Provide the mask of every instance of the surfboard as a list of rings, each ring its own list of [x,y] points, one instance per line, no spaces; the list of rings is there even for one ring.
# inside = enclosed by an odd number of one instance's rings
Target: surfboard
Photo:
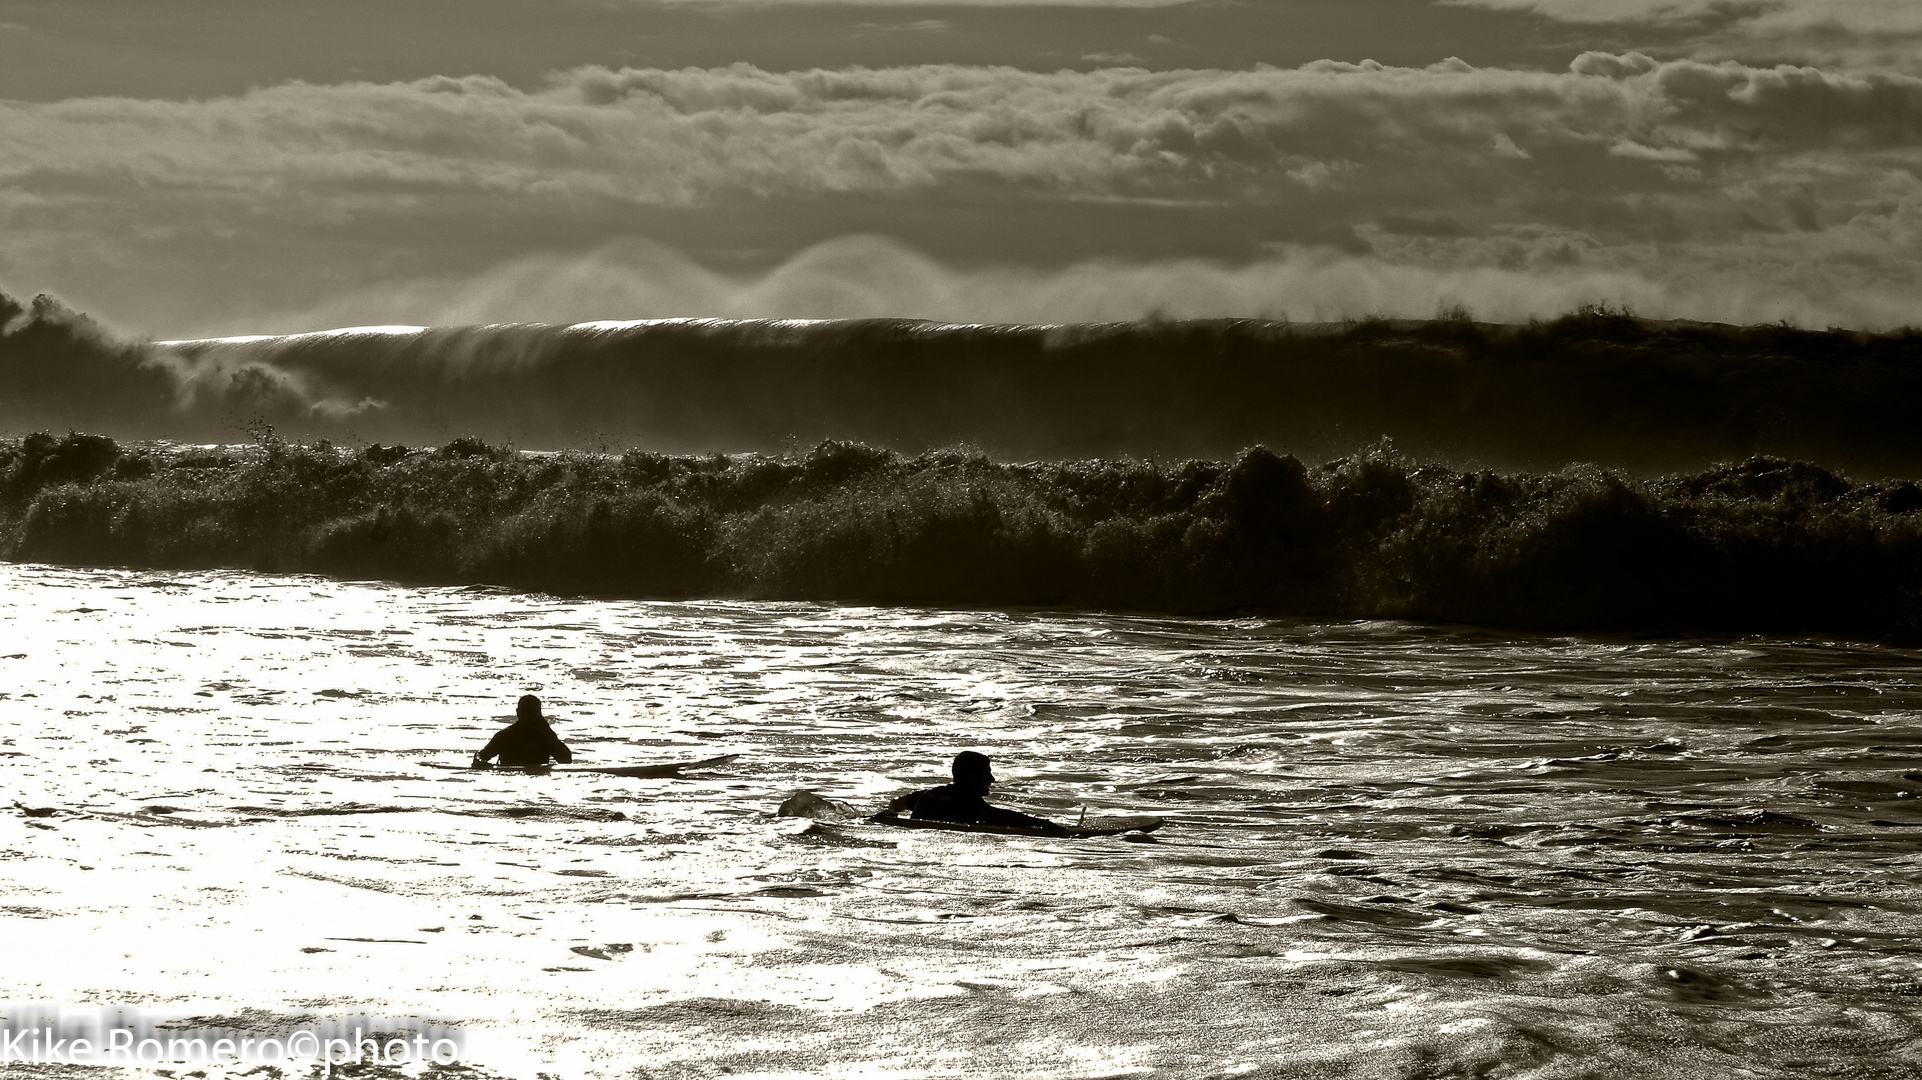
[[[475,768],[470,765],[456,765],[433,762],[419,762],[422,766],[450,771],[469,772],[516,772],[532,774],[568,773],[606,775],[627,778],[665,778],[678,777],[683,770],[718,767],[736,760],[740,755],[731,754],[690,761],[647,765],[602,767],[553,765],[524,767],[518,766],[498,766]]]
[[[1156,830],[1166,822],[1163,817],[1147,816],[1100,818],[1073,826],[1065,826],[1065,833],[1023,827],[904,818],[883,814],[866,819],[869,823],[900,828],[1079,839],[1118,835],[1131,832],[1146,833]]]

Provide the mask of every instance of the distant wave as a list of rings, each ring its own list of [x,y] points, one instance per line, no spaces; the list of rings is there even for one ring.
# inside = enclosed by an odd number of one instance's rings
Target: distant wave
[[[1922,488],[1909,481],[1858,485],[1814,465],[1768,458],[1648,482],[1590,467],[1549,474],[1466,472],[1411,462],[1385,446],[1315,467],[1257,448],[1232,461],[1153,462],[1105,460],[1012,466],[953,449],[914,456],[832,441],[799,456],[523,454],[464,438],[436,448],[292,446],[270,436],[248,449],[124,448],[101,436],[39,434],[0,445],[0,556],[13,559],[168,568],[231,567],[442,583],[492,583],[531,589],[684,597],[720,595],[954,605],[1040,604],[1200,613],[1245,611],[1575,629],[1820,632],[1907,639],[1922,636]]]
[[[232,443],[263,424],[292,439],[418,443],[468,436],[530,448],[643,448],[665,452],[782,452],[837,438],[909,452],[965,443],[1002,458],[1057,459],[1094,456],[1225,457],[1257,443],[1314,460],[1349,454],[1387,435],[1413,456],[1465,466],[1549,469],[1589,461],[1652,474],[1764,454],[1811,461],[1863,475],[1921,475],[1922,336],[1654,322],[1594,311],[1521,327],[1448,320],[1301,325],[1244,320],[1060,325],[952,325],[900,320],[843,321],[674,319],[553,326],[372,327],[296,335],[140,344],[119,343],[53,303],[0,304],[0,424],[12,431],[83,429],[120,437]]]

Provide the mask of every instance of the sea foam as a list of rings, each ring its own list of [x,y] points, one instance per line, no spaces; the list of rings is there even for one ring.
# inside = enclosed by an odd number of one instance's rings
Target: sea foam
[[[1812,464],[1769,458],[1650,480],[1588,466],[1551,473],[1468,472],[1413,461],[1386,444],[1315,466],[1257,447],[1232,460],[997,462],[974,450],[913,454],[832,441],[799,455],[525,454],[464,437],[436,448],[300,446],[270,438],[248,447],[123,447],[101,436],[40,434],[0,444],[0,556],[20,560],[167,568],[248,568],[418,582],[487,583],[560,592],[684,597],[725,596],[957,605],[1048,605],[1186,613],[1253,612],[1588,629],[1781,631],[1910,637],[1922,626],[1922,489],[1910,481],[1859,483]]]

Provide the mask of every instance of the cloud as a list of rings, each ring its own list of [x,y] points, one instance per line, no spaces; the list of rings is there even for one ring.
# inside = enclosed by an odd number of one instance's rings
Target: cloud
[[[1922,11],[1910,0],[1441,0],[1445,5],[1531,11],[1565,22],[1589,24],[1736,21],[1777,28],[1829,26],[1864,32],[1922,32]]]
[[[1438,0],[1444,6],[1530,11],[1564,22],[1595,24],[1631,22],[1667,22],[1700,20],[1717,12],[1731,9],[1752,10],[1762,7],[1763,3],[1722,0]],[[1848,3],[1850,0],[1821,0],[1825,3]]]
[[[1922,147],[1922,80],[1898,75],[1853,75],[1586,53],[1565,73],[1475,69],[1456,60],[1421,70],[1323,61],[1292,70],[1029,72],[1008,68],[948,66],[771,73],[742,64],[720,69],[574,69],[529,92],[489,77],[436,78],[398,84],[286,85],[203,102],[85,99],[46,104],[0,103],[0,184],[13,191],[82,201],[91,195],[233,197],[283,213],[341,216],[451,193],[534,199],[598,197],[653,206],[827,192],[900,192],[990,183],[1056,196],[1226,197],[1253,203],[1287,199],[1285,176],[1353,161],[1378,189],[1396,186],[1395,170],[1422,162],[1422,181],[1504,187],[1491,158],[1550,150],[1603,154],[1625,141],[1657,149],[1683,147],[1733,165],[1788,153]]]
[[[1009,208],[1115,206],[1184,213],[1242,237],[1243,247],[1191,250],[1224,266],[1243,266],[1261,242],[1287,247],[1309,228],[1352,237],[1350,256],[1370,249],[1420,307],[1448,274],[1521,285],[1519,274],[1560,266],[1568,283],[1648,281],[1662,304],[1700,303],[1700,315],[1785,308],[1800,318],[1917,321],[1884,297],[1913,293],[1922,254],[1922,79],[1899,74],[1585,53],[1562,72],[1475,68],[1456,59],[1418,69],[1323,61],[1292,69],[1053,72],[955,65],[772,72],[741,64],[719,69],[573,69],[530,89],[479,76],[384,84],[287,84],[199,102],[93,98],[42,104],[0,102],[0,227],[9,231],[0,274],[80,259],[103,265],[198,265],[242,242],[282,246],[290,262],[319,261],[342,293],[405,245],[409,263],[433,266],[465,238],[511,218],[535,236],[561,222],[606,236],[636,233],[634,214],[669,212],[749,237],[836,197],[899,208],[988,250],[1034,219]],[[1258,288],[1305,280],[1293,271],[1122,271],[1122,265],[1188,266],[1119,255],[1104,270],[1058,271],[1037,294],[1075,311],[1091,310],[1071,282],[1099,281],[1135,306],[1188,305],[1185,281],[1207,281],[1240,299],[1220,313],[1259,314]],[[1447,219],[1455,234],[1410,241],[1392,223]],[[1719,291],[1672,277],[1679,267],[1731,283]],[[1131,251],[1126,219],[1112,219],[1111,251]]]
[[[1795,60],[1799,62],[1922,71],[1922,5],[1912,0],[1441,0],[1449,5],[1535,13],[1561,22],[1584,25],[1640,26],[1663,32],[1682,31],[1681,46],[1700,59]]]
[[[1754,5],[1755,14],[1747,21],[1758,31],[1794,31],[1829,28],[1860,34],[1922,34],[1922,8],[1909,0],[1780,0]]]

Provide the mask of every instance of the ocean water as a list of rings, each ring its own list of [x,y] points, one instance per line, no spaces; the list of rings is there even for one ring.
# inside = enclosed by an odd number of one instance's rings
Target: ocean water
[[[230,443],[269,428],[290,439],[419,444],[471,437],[528,448],[705,453],[787,453],[833,438],[911,453],[966,443],[1006,460],[1136,457],[1224,459],[1257,444],[1313,462],[1350,455],[1386,436],[1415,457],[1459,467],[1550,472],[1580,461],[1655,475],[1763,455],[1812,461],[1862,480],[1922,475],[1912,403],[1922,396],[1922,336],[1640,320],[1593,311],[1520,327],[1452,320],[1297,324],[1242,320],[1151,320],[1106,324],[960,325],[904,320],[684,320],[431,327],[358,327],[301,334],[151,343],[119,339],[46,298],[25,305],[0,294],[0,431],[75,430],[123,439]]]
[[[580,600],[486,588],[424,588],[236,572],[149,572],[0,565],[0,774],[15,810],[0,816],[0,1000],[84,1009],[119,1006],[263,1031],[312,1016],[436,1017],[463,1025],[470,1068],[501,1076],[1912,1077],[1922,1070],[1922,956],[1913,947],[1922,897],[1922,652],[1820,639],[1564,637],[1390,622],[1194,619],[1016,609],[970,611],[785,602]],[[998,802],[1061,819],[1150,812],[1169,821],[1153,836],[1083,841],[920,832],[777,817],[773,809],[797,788],[867,808],[902,788],[934,784],[961,748],[995,757]],[[736,762],[674,781],[450,771],[504,720],[521,692],[536,692],[582,764],[628,764],[740,754]]]

